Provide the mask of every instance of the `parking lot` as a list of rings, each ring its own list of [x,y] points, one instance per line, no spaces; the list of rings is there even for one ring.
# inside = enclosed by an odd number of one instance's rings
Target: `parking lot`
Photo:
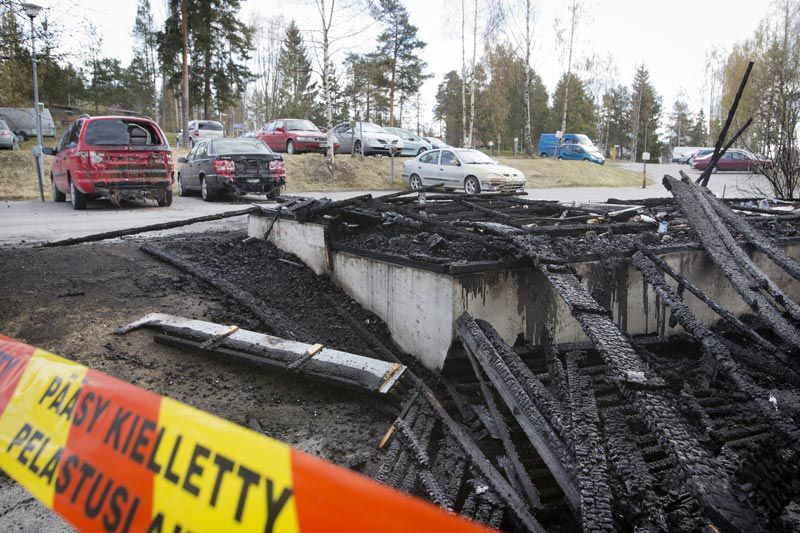
[[[213,202],[204,202],[196,197],[176,197],[170,208],[157,208],[154,202],[126,202],[118,209],[106,201],[90,201],[87,211],[75,211],[67,204],[31,200],[17,201],[0,201],[0,245],[17,244],[55,240],[132,227],[179,220],[237,209],[237,204],[230,199]],[[529,198],[548,200],[587,202],[599,202],[611,198],[627,200],[670,196],[660,183],[665,173],[678,178],[680,169],[695,179],[700,173],[684,165],[649,164],[646,171],[651,182],[644,190],[640,187],[574,187],[530,188],[526,190]],[[764,178],[757,174],[724,172],[712,175],[709,185],[710,190],[720,197],[763,197],[760,191],[768,190]],[[200,232],[210,229],[243,229],[245,222],[244,218],[231,218],[158,233],[164,235],[183,231]],[[391,191],[305,192],[297,194],[309,197],[326,197],[337,200],[368,193],[383,194]],[[623,163],[618,166],[633,172],[641,172],[642,164]],[[263,197],[244,197],[243,202],[267,203]]]

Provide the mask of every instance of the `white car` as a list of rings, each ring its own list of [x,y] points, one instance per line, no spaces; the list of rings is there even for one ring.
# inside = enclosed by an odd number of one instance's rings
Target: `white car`
[[[404,148],[404,141],[398,136],[388,132],[378,125],[367,122],[356,122],[352,125],[348,123],[343,123],[336,126],[333,131],[340,144],[338,149],[340,153],[360,153],[363,145],[363,154],[368,155],[374,154],[391,155],[400,155]]]
[[[453,148],[430,150],[405,163],[403,167],[403,176],[411,188],[416,189],[426,186],[441,184],[447,189],[456,189],[463,188],[467,194],[478,194],[485,191],[513,191],[524,189],[526,182],[523,172],[508,166],[502,165],[479,150]]]
[[[225,134],[224,127],[222,123],[216,121],[204,120],[196,120],[188,122],[189,143],[191,148],[192,147],[201,140],[224,138]]]

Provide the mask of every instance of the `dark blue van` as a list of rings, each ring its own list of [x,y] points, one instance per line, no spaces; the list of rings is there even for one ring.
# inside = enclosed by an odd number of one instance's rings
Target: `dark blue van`
[[[541,157],[556,157],[559,145],[559,140],[555,134],[542,134],[540,137],[538,147],[538,152]],[[562,136],[561,144],[577,144],[587,146],[594,148],[592,141],[586,135],[580,134],[567,133]]]

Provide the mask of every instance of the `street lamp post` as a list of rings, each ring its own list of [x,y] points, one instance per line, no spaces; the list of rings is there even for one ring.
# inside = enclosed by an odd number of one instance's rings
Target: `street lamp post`
[[[33,153],[36,160],[37,173],[40,196],[40,200],[44,202],[43,182],[44,164],[42,152],[42,137],[41,114],[38,91],[38,79],[37,64],[35,42],[34,19],[42,9],[40,6],[26,2],[23,6],[24,11],[30,20],[33,80],[35,109],[37,130],[37,144],[33,149]]]

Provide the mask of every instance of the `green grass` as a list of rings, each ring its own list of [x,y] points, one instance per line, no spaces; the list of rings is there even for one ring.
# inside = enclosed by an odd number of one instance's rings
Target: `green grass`
[[[401,177],[404,158],[396,158],[394,162],[394,180],[390,179],[391,160],[387,157],[353,157],[349,155],[337,155],[335,173],[331,175],[321,154],[284,155],[287,173],[287,193],[318,191],[396,190],[407,187]],[[547,159],[502,156],[498,158],[501,163],[518,169],[527,176],[527,188],[578,187],[617,187],[641,185],[641,175],[623,169],[610,162],[603,166],[581,161],[562,161]],[[31,149],[35,144],[34,139],[21,143],[20,151],[0,151],[0,200],[36,199],[39,195],[36,174]],[[49,169],[52,157],[45,156],[45,197],[50,198]],[[173,149],[174,158],[187,155],[188,149]],[[45,146],[54,146],[57,140],[47,138],[44,142]]]

